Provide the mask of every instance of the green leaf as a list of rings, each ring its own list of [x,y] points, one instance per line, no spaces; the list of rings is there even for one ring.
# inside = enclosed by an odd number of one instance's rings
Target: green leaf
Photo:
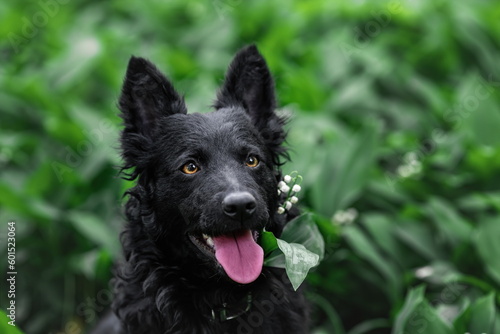
[[[343,326],[342,321],[338,313],[330,301],[318,293],[314,293],[308,292],[306,296],[308,300],[315,304],[318,308],[323,310],[329,321],[330,326],[325,326],[324,331],[326,332],[313,332],[314,334],[325,333],[345,334],[345,330]]]
[[[403,264],[408,260],[404,258],[404,254],[402,251],[402,245],[396,238],[394,232],[394,223],[386,216],[378,214],[372,214],[368,213],[363,215],[362,225],[366,228],[370,235],[380,248],[386,252],[384,253],[391,255],[398,264]]]
[[[411,289],[407,295],[404,304],[402,308],[399,312],[396,318],[394,326],[391,334],[400,334],[404,333],[404,329],[406,324],[410,318],[411,315],[417,307],[424,299],[425,286],[421,285],[421,286]]]
[[[406,299],[404,306],[398,315],[393,329],[392,334],[419,334],[423,333],[442,334],[453,334],[452,329],[442,320],[437,312],[424,297],[424,286],[420,286],[411,290]]]
[[[284,255],[280,249],[278,248],[265,257],[264,261],[264,265],[266,266],[285,269],[286,267],[286,260]]]
[[[90,279],[95,280],[95,268],[98,255],[98,249],[94,249],[84,253],[79,254],[70,260],[70,264],[75,272],[80,272]]]
[[[307,212],[294,219],[287,223],[282,232],[281,239],[289,243],[294,243],[301,244],[310,251],[318,255],[320,261],[324,258],[325,242],[318,228],[314,219],[314,214]]]
[[[468,240],[471,236],[472,226],[457,213],[449,203],[440,198],[434,197],[429,202],[427,209],[428,214],[432,217],[436,227],[451,243],[455,245],[460,242]]]
[[[306,277],[309,269],[319,264],[319,255],[307,250],[303,245],[294,243],[288,243],[282,240],[277,239],[278,246],[285,256],[286,262],[286,272],[294,289],[297,290]]]
[[[497,218],[491,218],[480,223],[478,232],[475,236],[474,240],[476,248],[483,262],[486,266],[486,270],[491,277],[496,280],[496,282],[500,283],[500,244],[499,240],[500,232],[500,225]]]
[[[265,256],[266,257],[276,249],[278,248],[277,240],[273,233],[267,231],[263,231],[261,234],[259,242],[260,246],[263,248]]]
[[[471,305],[469,298],[464,298],[461,302],[461,309],[459,313],[455,319],[453,321],[453,326],[455,330],[455,332],[460,333],[466,333],[469,320],[470,316],[470,303]]]
[[[363,323],[357,325],[350,330],[347,334],[360,334],[371,333],[376,329],[386,328],[390,328],[390,324],[389,320],[385,319],[372,319],[362,322]]]
[[[412,222],[406,222],[402,224],[394,227],[394,231],[399,239],[419,255],[430,261],[442,259],[446,257],[440,249],[435,241],[435,237],[430,229],[426,226]]]
[[[491,293],[483,297],[478,299],[470,308],[469,320],[467,328],[468,332],[473,333],[494,333],[494,324],[496,312],[495,306],[494,295],[493,291]]]
[[[405,328],[404,334],[419,334],[423,333],[442,334],[454,334],[452,329],[442,320],[436,310],[431,306],[427,300],[425,300],[419,304],[411,315],[408,322],[406,323]]]
[[[7,314],[2,310],[0,310],[0,318],[2,319],[0,322],[0,333],[5,334],[23,334],[23,333],[17,326],[17,322],[14,322],[15,326],[9,325],[8,322],[11,321],[10,318],[7,318]]]
[[[118,238],[116,233],[100,219],[95,215],[83,212],[75,211],[69,212],[69,219],[73,226],[81,233],[90,240],[101,246],[105,247],[113,254],[117,254],[118,250]]]
[[[281,236],[281,241],[291,245],[295,244],[304,246],[306,250],[318,255],[319,261],[321,261],[324,256],[325,246],[324,240],[315,222],[315,215],[311,213],[305,213],[286,224]],[[286,253],[285,255],[278,243],[279,239],[276,238],[272,232],[263,232],[259,241],[265,253],[265,258],[264,265],[279,268],[286,268],[287,264]]]
[[[318,177],[317,182],[313,187],[311,193],[314,205],[318,212],[326,216],[331,216],[339,209],[348,206],[358,197],[369,178],[369,173],[373,165],[376,149],[378,142],[380,123],[375,121],[358,132],[338,138],[336,143],[330,149],[335,149],[335,154],[325,155],[323,164],[330,167],[323,169]]]
[[[401,274],[399,269],[390,260],[383,257],[370,239],[356,226],[347,226],[344,230],[344,236],[349,244],[358,256],[372,264],[387,281],[388,283],[386,287],[388,294],[392,300],[396,300],[401,288]]]

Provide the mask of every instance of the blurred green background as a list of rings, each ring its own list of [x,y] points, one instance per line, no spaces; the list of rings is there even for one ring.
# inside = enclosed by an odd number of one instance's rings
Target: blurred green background
[[[356,334],[397,334],[500,333],[500,3],[496,1],[332,1],[322,0],[300,1],[235,0],[193,1],[122,1],[0,1],[0,211],[1,259],[6,259],[7,221],[15,220],[17,231],[17,324],[26,333],[86,333],[109,306],[108,282],[113,263],[120,255],[118,235],[124,220],[121,211],[123,191],[131,185],[117,177],[117,139],[120,127],[116,104],[128,59],[132,54],[152,59],[185,96],[190,112],[207,112],[232,56],[243,45],[256,42],[274,74],[282,111],[293,116],[288,128],[292,159],[284,171],[298,170],[304,177],[301,207],[315,213],[328,246],[324,263],[308,276],[308,295],[313,307],[313,333]],[[2,279],[0,305],[4,313],[8,302],[5,283]],[[7,272],[7,260],[0,260],[2,272]],[[0,330],[8,332],[2,319]]]

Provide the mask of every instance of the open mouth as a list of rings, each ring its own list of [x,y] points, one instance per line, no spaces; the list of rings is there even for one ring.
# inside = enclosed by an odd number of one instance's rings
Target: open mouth
[[[247,284],[256,280],[260,274],[262,270],[264,254],[263,249],[256,243],[259,235],[257,231],[245,230],[241,230],[218,236],[211,236],[204,234],[198,236],[190,235],[191,241],[204,253],[210,256],[214,256],[216,261],[220,264],[228,276],[234,281],[243,284]]]

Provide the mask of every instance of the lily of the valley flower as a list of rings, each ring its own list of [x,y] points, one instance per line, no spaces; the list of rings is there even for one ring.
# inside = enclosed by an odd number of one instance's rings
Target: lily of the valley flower
[[[339,225],[346,225],[350,224],[354,222],[358,215],[358,211],[357,210],[353,208],[348,208],[350,209],[344,210],[346,211],[340,210],[337,211],[332,218],[332,222]]]
[[[283,204],[278,208],[278,214],[282,214],[291,209],[293,205],[298,202],[298,197],[294,195],[301,191],[301,186],[298,184],[302,181],[302,177],[297,172],[293,172],[288,175],[284,175],[283,180],[278,183],[278,194],[280,197],[283,193],[285,196]]]
[[[286,185],[284,185],[279,189],[284,193],[288,193],[290,191],[290,187],[289,186],[285,184]]]

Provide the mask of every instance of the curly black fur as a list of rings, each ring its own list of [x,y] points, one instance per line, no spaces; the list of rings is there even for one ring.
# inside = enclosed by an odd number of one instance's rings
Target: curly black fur
[[[214,112],[203,114],[188,114],[183,100],[164,75],[145,59],[132,57],[129,64],[119,104],[124,122],[121,143],[124,166],[128,178],[137,180],[136,186],[128,191],[129,199],[126,205],[127,224],[121,236],[124,253],[124,261],[116,275],[113,314],[96,329],[96,333],[201,333],[270,333],[307,333],[307,310],[302,294],[293,290],[283,270],[265,267],[259,277],[249,284],[240,284],[231,280],[214,258],[204,253],[190,240],[189,236],[205,234],[216,236],[242,230],[261,231],[265,228],[279,235],[286,221],[285,216],[276,214],[278,205],[277,184],[280,178],[279,166],[286,152],[282,145],[286,135],[283,129],[284,120],[275,114],[274,84],[266,63],[254,45],[240,50],[229,67],[224,83],[217,96]],[[220,204],[228,193],[244,190],[255,198],[255,212],[245,219],[235,220],[224,214]],[[240,309],[250,292],[252,297],[251,308],[234,319],[223,321],[212,318],[212,311],[224,305],[237,305]],[[188,176],[179,169],[190,160],[200,166],[199,172]],[[250,155],[257,157],[260,163],[255,169],[244,165],[244,161]]]

